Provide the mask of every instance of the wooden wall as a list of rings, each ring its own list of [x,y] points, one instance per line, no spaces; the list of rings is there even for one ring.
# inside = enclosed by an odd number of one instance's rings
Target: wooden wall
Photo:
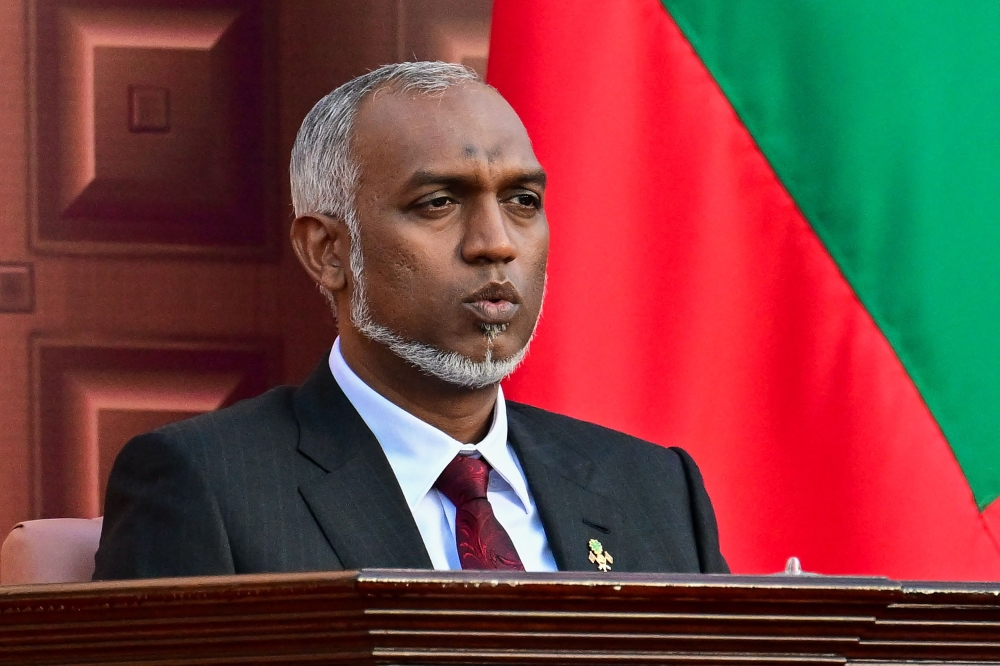
[[[259,50],[211,56],[213,94],[252,103],[262,119],[259,125],[226,125],[216,112],[202,110],[216,135],[231,130],[245,161],[218,158],[231,148],[216,149],[216,162],[199,166],[221,183],[218,195],[182,210],[178,201],[205,184],[179,170],[162,189],[131,178],[145,167],[126,164],[123,149],[141,140],[160,151],[169,134],[135,137],[122,130],[121,143],[95,150],[96,175],[75,208],[65,205],[66,164],[75,169],[87,150],[66,147],[84,140],[66,131],[78,114],[63,111],[73,93],[73,56],[37,40],[93,39],[110,39],[100,57],[127,59],[117,70],[98,70],[98,76],[129,76],[142,69],[129,49],[150,47],[142,30],[138,38],[122,37],[114,11],[130,12],[143,3],[109,0],[14,0],[0,3],[0,265],[30,264],[34,279],[34,307],[29,313],[0,312],[0,537],[20,520],[51,515],[96,515],[110,456],[132,432],[238,399],[276,383],[299,383],[328,348],[336,332],[325,305],[292,256],[285,234],[291,217],[287,180],[287,156],[301,119],[317,99],[343,81],[380,64],[413,57],[461,60],[484,67],[490,1],[424,0],[211,0],[177,3],[184,11],[250,12]],[[260,69],[248,81],[245,64],[257,57]],[[185,99],[170,99],[172,111],[181,115]],[[153,67],[161,52],[149,52],[143,66]],[[98,99],[98,112],[117,122],[116,109],[103,110]],[[178,159],[210,159],[190,149]],[[218,49],[234,48],[222,37]],[[143,160],[133,147],[130,159]]]

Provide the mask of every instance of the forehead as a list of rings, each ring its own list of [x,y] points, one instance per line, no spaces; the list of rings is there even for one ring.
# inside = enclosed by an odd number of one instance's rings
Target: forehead
[[[528,135],[516,113],[496,91],[482,84],[469,83],[455,86],[435,95],[381,89],[363,101],[355,120],[352,147],[362,171],[362,180],[407,176],[414,171],[431,168],[459,169],[465,166],[488,164],[496,169],[513,168],[539,168]]]

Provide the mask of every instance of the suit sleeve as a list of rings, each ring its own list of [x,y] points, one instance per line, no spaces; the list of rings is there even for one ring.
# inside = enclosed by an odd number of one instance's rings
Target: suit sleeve
[[[204,474],[188,447],[182,447],[160,431],[133,438],[123,449],[116,460],[108,480],[103,528],[98,551],[95,557],[95,580],[226,574],[234,574],[234,565],[225,528],[217,502]]]
[[[690,504],[699,560],[702,573],[731,573],[728,565],[720,550],[718,530],[715,514],[698,467],[689,454],[681,448],[673,447],[671,448],[681,459],[687,479]]]

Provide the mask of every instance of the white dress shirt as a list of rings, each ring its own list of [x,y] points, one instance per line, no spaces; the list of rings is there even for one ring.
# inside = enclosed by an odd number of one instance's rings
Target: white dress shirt
[[[507,440],[507,417],[503,391],[499,389],[491,428],[483,440],[476,445],[464,444],[407,412],[382,396],[362,381],[348,365],[342,355],[338,337],[328,358],[332,374],[347,397],[380,443],[405,497],[434,568],[438,570],[461,569],[455,534],[455,505],[432,486],[443,470],[461,452],[480,456],[492,466],[487,496],[497,518],[509,535],[527,571],[556,571],[557,567],[548,544],[535,504],[528,490],[523,470]]]

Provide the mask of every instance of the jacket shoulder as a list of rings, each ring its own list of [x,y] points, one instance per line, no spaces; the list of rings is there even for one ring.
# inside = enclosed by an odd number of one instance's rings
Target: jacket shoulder
[[[228,407],[169,424],[153,431],[160,439],[170,441],[176,444],[194,446],[200,443],[217,447],[229,445],[246,446],[254,442],[272,442],[284,435],[296,435],[297,428],[292,405],[292,397],[296,388],[291,386],[280,386],[269,390],[259,396],[239,401]]]

